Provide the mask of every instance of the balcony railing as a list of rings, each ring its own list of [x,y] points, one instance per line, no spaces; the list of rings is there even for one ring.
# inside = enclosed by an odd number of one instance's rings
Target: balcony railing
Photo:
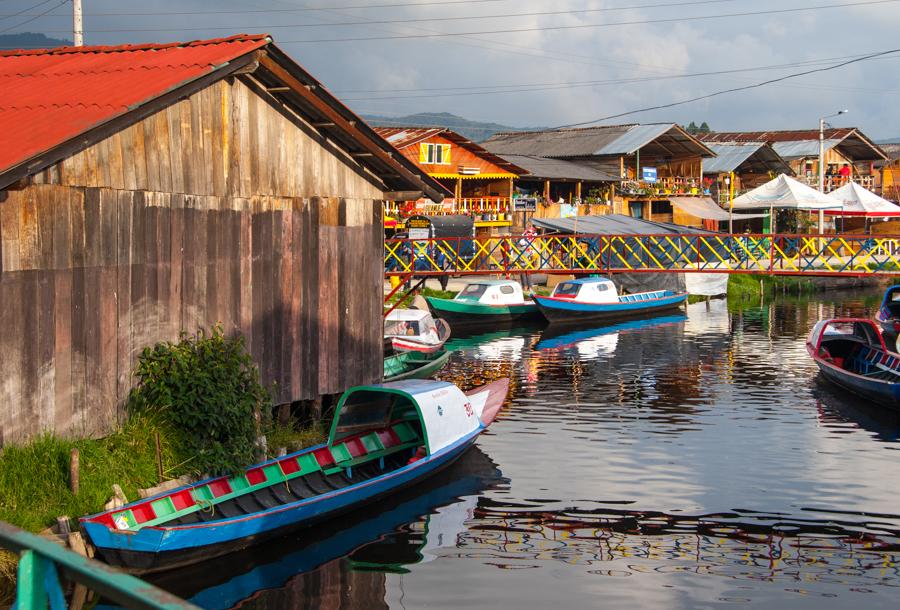
[[[826,176],[824,182],[824,192],[828,193],[845,185],[850,179],[840,176]],[[875,190],[875,177],[870,175],[852,176],[852,181],[869,190]],[[818,176],[814,175],[804,175],[797,178],[800,182],[817,189],[818,187]]]
[[[647,197],[671,195],[684,196],[698,196],[706,194],[704,185],[695,177],[661,177],[654,183],[636,180],[624,180],[615,188],[618,194],[627,197]]]
[[[440,203],[435,203],[429,200],[421,200],[414,202],[385,202],[384,207],[385,214],[393,217],[408,216],[417,214],[430,215],[441,215],[460,214],[473,215],[506,214],[510,209],[510,200],[506,197],[472,197],[459,199],[451,198],[446,198]]]

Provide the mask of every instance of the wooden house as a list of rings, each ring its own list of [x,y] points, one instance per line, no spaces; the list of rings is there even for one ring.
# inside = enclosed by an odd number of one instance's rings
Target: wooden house
[[[115,426],[130,388],[136,356],[146,347],[220,322],[227,333],[241,333],[277,404],[314,398],[382,378],[382,201],[401,191],[441,199],[441,187],[401,156],[264,35],[241,35],[230,38],[158,45],[65,48],[0,52],[0,354],[0,444],[23,441],[44,430],[71,436],[102,434]]]
[[[510,227],[511,221],[509,216],[514,180],[526,172],[505,159],[492,154],[484,148],[450,129],[438,127],[375,127],[376,132],[397,149],[405,158],[419,167],[421,171],[441,184],[446,189],[447,195],[441,205],[425,199],[413,203],[398,201],[388,204],[387,213],[403,216],[405,211],[422,214],[467,214],[475,217],[477,228]]]
[[[698,196],[702,194],[702,159],[715,156],[710,149],[677,125],[668,123],[642,125],[634,124],[540,131],[496,133],[482,144],[486,148],[499,156],[520,155],[535,156],[563,160],[590,168],[614,177],[618,182],[615,189],[612,211],[650,220],[677,221],[678,212],[673,208],[668,196]]]
[[[875,192],[879,194],[886,199],[896,202],[900,202],[900,143],[888,143],[879,145],[888,159],[876,163],[876,173]]]
[[[843,128],[829,128],[824,131],[825,171],[824,187],[826,193],[840,187],[847,180],[840,176],[840,169],[846,164],[850,167],[852,179],[870,190],[875,186],[875,176],[874,163],[887,160],[886,154],[857,128]],[[699,134],[698,138],[708,145],[719,143],[768,143],[778,155],[788,162],[797,179],[817,188],[819,169],[819,130],[790,130],[785,131],[739,132],[716,132]]]

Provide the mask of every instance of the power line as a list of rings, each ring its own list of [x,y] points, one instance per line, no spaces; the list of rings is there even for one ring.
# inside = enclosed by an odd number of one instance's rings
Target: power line
[[[6,14],[0,15],[0,19],[4,19],[11,18],[19,16],[31,16],[34,14],[25,14],[35,9],[51,1],[52,0],[42,0],[42,1],[34,5],[20,11],[16,13]]]
[[[900,0],[867,0],[867,1],[803,7],[700,16],[664,18],[595,24],[584,24],[507,29],[458,32],[448,32],[391,36],[352,37],[279,41],[280,44],[301,44],[335,42],[349,42],[441,38],[474,35],[490,35],[524,33],[543,31],[564,31],[605,28],[619,26],[642,25],[721,19],[806,12],[810,11],[886,4],[900,2]]]
[[[292,28],[338,27],[383,25],[401,25],[440,21],[440,22],[459,21],[478,21],[494,19],[506,19],[528,17],[538,17],[613,12],[653,8],[682,8],[688,6],[716,4],[739,2],[743,0],[693,0],[688,1],[586,9],[579,9],[552,11],[543,11],[523,13],[511,13],[487,15],[472,15],[416,18],[356,21],[326,24],[316,23],[255,25],[254,27],[265,29]],[[103,33],[168,31],[172,28],[95,29],[91,31]],[[204,27],[182,28],[176,31],[230,30],[234,26],[206,26]]]
[[[0,29],[0,33],[4,33],[30,23],[62,6],[71,0],[62,0],[62,1],[43,12],[32,17],[31,18],[19,23],[1,30]]]
[[[722,95],[761,87],[798,77],[832,70],[863,61],[892,54],[900,53],[900,48],[870,54],[825,67],[791,74],[754,84],[723,90],[692,98],[660,105],[619,113],[582,122],[569,124],[556,127],[553,129],[573,128],[649,111],[664,109],[699,101]]]
[[[411,8],[444,5],[459,5],[497,3],[506,2],[511,0],[438,0],[429,2],[395,3],[339,6],[326,6],[283,8],[238,10],[230,11],[225,10],[203,11],[145,12],[86,12],[85,16],[98,17],[135,16],[151,16],[170,15],[174,16],[197,15],[259,14],[266,13],[285,13],[315,11],[333,9],[363,9],[386,8]]]

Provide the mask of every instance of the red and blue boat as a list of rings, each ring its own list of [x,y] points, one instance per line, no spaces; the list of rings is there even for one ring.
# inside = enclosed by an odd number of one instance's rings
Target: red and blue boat
[[[850,392],[892,408],[900,408],[900,355],[889,352],[877,325],[872,320],[853,318],[839,318],[820,321],[813,326],[806,343],[807,351],[816,363],[821,373],[826,379]]]
[[[352,388],[343,394],[336,409],[327,443],[249,467],[240,474],[209,479],[81,519],[81,526],[104,561],[137,572],[152,572],[178,567],[238,550],[293,529],[309,526],[363,505],[421,481],[456,461],[493,421],[508,393],[508,378],[463,393],[455,384],[430,380],[411,380]]]
[[[596,321],[614,320],[649,316],[663,311],[676,309],[687,300],[688,294],[666,290],[620,295],[612,281],[604,277],[588,277],[563,282],[557,285],[551,296],[534,296],[535,302],[543,315],[552,323],[562,323],[591,320]]]

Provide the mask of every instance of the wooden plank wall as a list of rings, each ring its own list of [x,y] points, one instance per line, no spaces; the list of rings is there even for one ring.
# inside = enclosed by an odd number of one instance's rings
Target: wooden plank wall
[[[0,443],[23,441],[44,430],[75,436],[103,434],[121,420],[135,359],[144,347],[220,322],[229,333],[241,332],[278,404],[310,398],[381,379],[381,191],[239,81],[219,83],[111,137],[33,177],[23,188],[0,191],[0,396]]]

